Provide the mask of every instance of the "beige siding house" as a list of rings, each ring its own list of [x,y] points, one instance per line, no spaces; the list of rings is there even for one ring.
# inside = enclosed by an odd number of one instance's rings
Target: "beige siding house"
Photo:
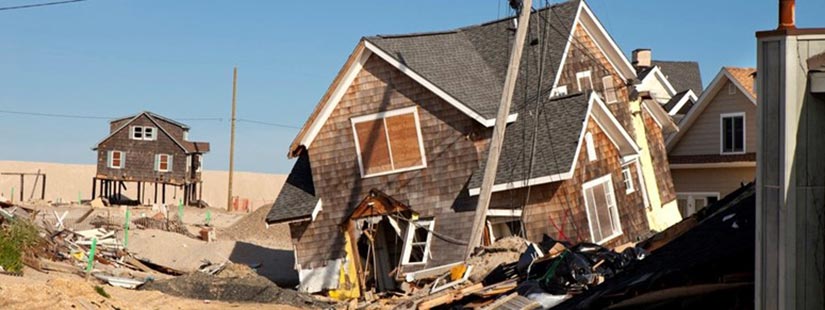
[[[751,68],[724,67],[699,98],[696,104],[679,123],[679,131],[668,138],[667,143],[670,166],[675,187],[680,211],[684,217],[691,214],[742,186],[754,180],[755,174],[757,141],[756,130],[757,123],[756,98],[753,84],[757,72]]]

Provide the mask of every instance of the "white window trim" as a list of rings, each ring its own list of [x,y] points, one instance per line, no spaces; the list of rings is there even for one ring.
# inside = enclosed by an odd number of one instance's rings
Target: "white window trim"
[[[609,104],[612,103],[618,102],[618,95],[616,91],[616,88],[614,84],[613,76],[609,75],[608,76],[602,77],[602,81],[603,91],[605,102]],[[610,81],[610,88],[606,87],[605,81]],[[611,100],[607,93],[608,93],[609,90],[613,95]]]
[[[122,169],[125,165],[125,153],[121,151],[111,150],[107,152],[107,167],[113,169]],[[116,153],[114,152],[120,153],[120,161],[121,161],[119,166],[114,166],[113,163],[113,153]]]
[[[157,128],[155,127],[147,126],[143,126],[143,140],[149,141],[153,141],[156,140],[157,132]],[[147,129],[151,129],[151,137],[147,137]]]
[[[745,112],[735,112],[733,113],[724,113],[720,114],[720,131],[719,135],[720,139],[719,143],[720,145],[720,155],[728,155],[745,154],[747,151],[747,128],[746,117]],[[743,126],[742,135],[742,151],[734,152],[725,152],[724,147],[724,134],[725,136],[724,119],[727,118],[731,118],[733,117],[742,117],[742,128]]]
[[[585,142],[588,159],[589,162],[595,161],[598,159],[598,155],[596,151],[595,146],[592,135],[592,133],[588,131],[585,135]]]
[[[173,166],[172,164],[173,160],[173,156],[169,154],[156,154],[156,165],[155,170],[159,172],[168,172],[173,171]],[[161,169],[161,156],[167,156],[167,168],[165,169]]]
[[[424,147],[424,143],[420,122],[417,106],[410,107],[360,116],[351,118],[351,127],[356,149],[360,173],[363,178],[373,177],[377,176],[393,174],[427,168],[427,161]],[[385,119],[389,117],[407,114],[411,113],[414,115],[416,130],[418,138],[420,155],[423,163],[420,165],[370,174],[366,174],[361,153],[359,140],[356,128],[356,124],[379,119]],[[387,141],[388,149],[391,165],[394,166],[392,155],[392,149],[390,139],[386,124],[384,128]]]
[[[634,192],[635,192],[635,186],[633,180],[632,173],[629,167],[625,167],[622,171],[623,181],[626,186],[626,194],[630,194]]]
[[[584,71],[576,73],[576,78],[578,89],[579,91],[583,91],[582,87],[581,82],[580,83],[581,78],[587,77],[588,80],[590,84],[590,88],[588,89],[592,90],[593,88],[593,84],[591,74],[591,70],[586,70],[588,71]]]
[[[568,90],[567,85],[562,85],[556,87],[551,91],[550,98],[558,97],[560,96],[564,96],[568,94]]]
[[[129,135],[130,140],[138,140],[153,141],[157,140],[157,133],[158,129],[156,127],[150,126],[130,126]],[[135,129],[140,127],[141,131],[141,137],[136,139],[135,134]],[[151,133],[151,137],[147,137],[146,133],[146,129],[151,129],[152,135]]]
[[[582,189],[582,194],[585,205],[585,209],[589,227],[590,229],[590,236],[593,243],[599,244],[603,244],[612,240],[622,235],[623,231],[618,210],[618,203],[612,181],[612,174],[607,174],[607,175],[594,179],[583,184]],[[593,225],[590,220],[591,218],[587,204],[587,200],[586,196],[587,190],[592,188],[602,183],[606,183],[608,187],[609,191],[613,193],[614,212],[610,215],[618,226],[618,231],[611,235],[601,240],[595,240]]]
[[[402,258],[402,265],[412,266],[417,265],[425,265],[428,261],[430,254],[430,249],[434,227],[435,219],[430,219],[426,220],[411,221],[408,226],[407,231]],[[422,262],[409,262],[412,244],[411,243],[413,239],[415,230],[420,226],[427,229],[428,231],[426,243]]]
[[[130,126],[130,132],[129,130],[131,140],[143,140],[144,137],[143,132],[143,127],[141,126]],[[136,138],[135,136],[136,128],[140,128],[141,130],[141,136],[140,138]]]

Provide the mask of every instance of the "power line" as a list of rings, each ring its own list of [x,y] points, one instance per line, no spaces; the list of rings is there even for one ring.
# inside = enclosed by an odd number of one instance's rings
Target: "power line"
[[[0,113],[12,114],[21,115],[35,116],[48,117],[63,118],[86,119],[114,119],[117,117],[98,116],[84,115],[62,114],[48,113],[30,112],[16,111],[4,110],[0,110]]]
[[[300,129],[302,128],[297,126],[291,125],[283,124],[260,121],[248,119],[238,118],[237,121],[240,122],[252,123],[256,124],[269,126],[282,128],[295,129]]]
[[[56,5],[72,3],[85,1],[87,0],[67,0],[65,1],[59,1],[44,3],[33,4],[16,6],[4,7],[0,7],[0,11],[31,8]]]

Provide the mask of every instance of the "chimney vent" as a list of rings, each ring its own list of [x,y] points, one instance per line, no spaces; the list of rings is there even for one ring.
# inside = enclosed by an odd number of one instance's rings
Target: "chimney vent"
[[[795,22],[795,0],[779,0],[779,22],[778,29],[782,30],[789,29],[796,29]]]
[[[652,54],[651,50],[642,48],[641,49],[637,49],[632,52],[632,64],[637,70],[640,69],[647,68],[651,66]]]

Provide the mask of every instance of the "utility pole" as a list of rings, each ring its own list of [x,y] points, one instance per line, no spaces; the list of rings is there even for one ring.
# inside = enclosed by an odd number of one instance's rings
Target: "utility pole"
[[[232,208],[234,163],[234,153],[235,135],[236,113],[236,100],[237,78],[237,67],[234,67],[233,72],[232,104],[231,121],[231,133],[230,140],[229,161],[228,184],[227,209],[230,212]]]
[[[490,202],[495,179],[506,127],[506,121],[509,115],[511,103],[518,74],[523,47],[526,37],[532,6],[532,0],[524,0],[519,15],[515,41],[512,47],[509,63],[502,93],[500,105],[496,119],[485,169],[472,229],[466,253],[466,258],[471,255],[475,247],[479,245],[481,240],[486,221],[486,215]]]

